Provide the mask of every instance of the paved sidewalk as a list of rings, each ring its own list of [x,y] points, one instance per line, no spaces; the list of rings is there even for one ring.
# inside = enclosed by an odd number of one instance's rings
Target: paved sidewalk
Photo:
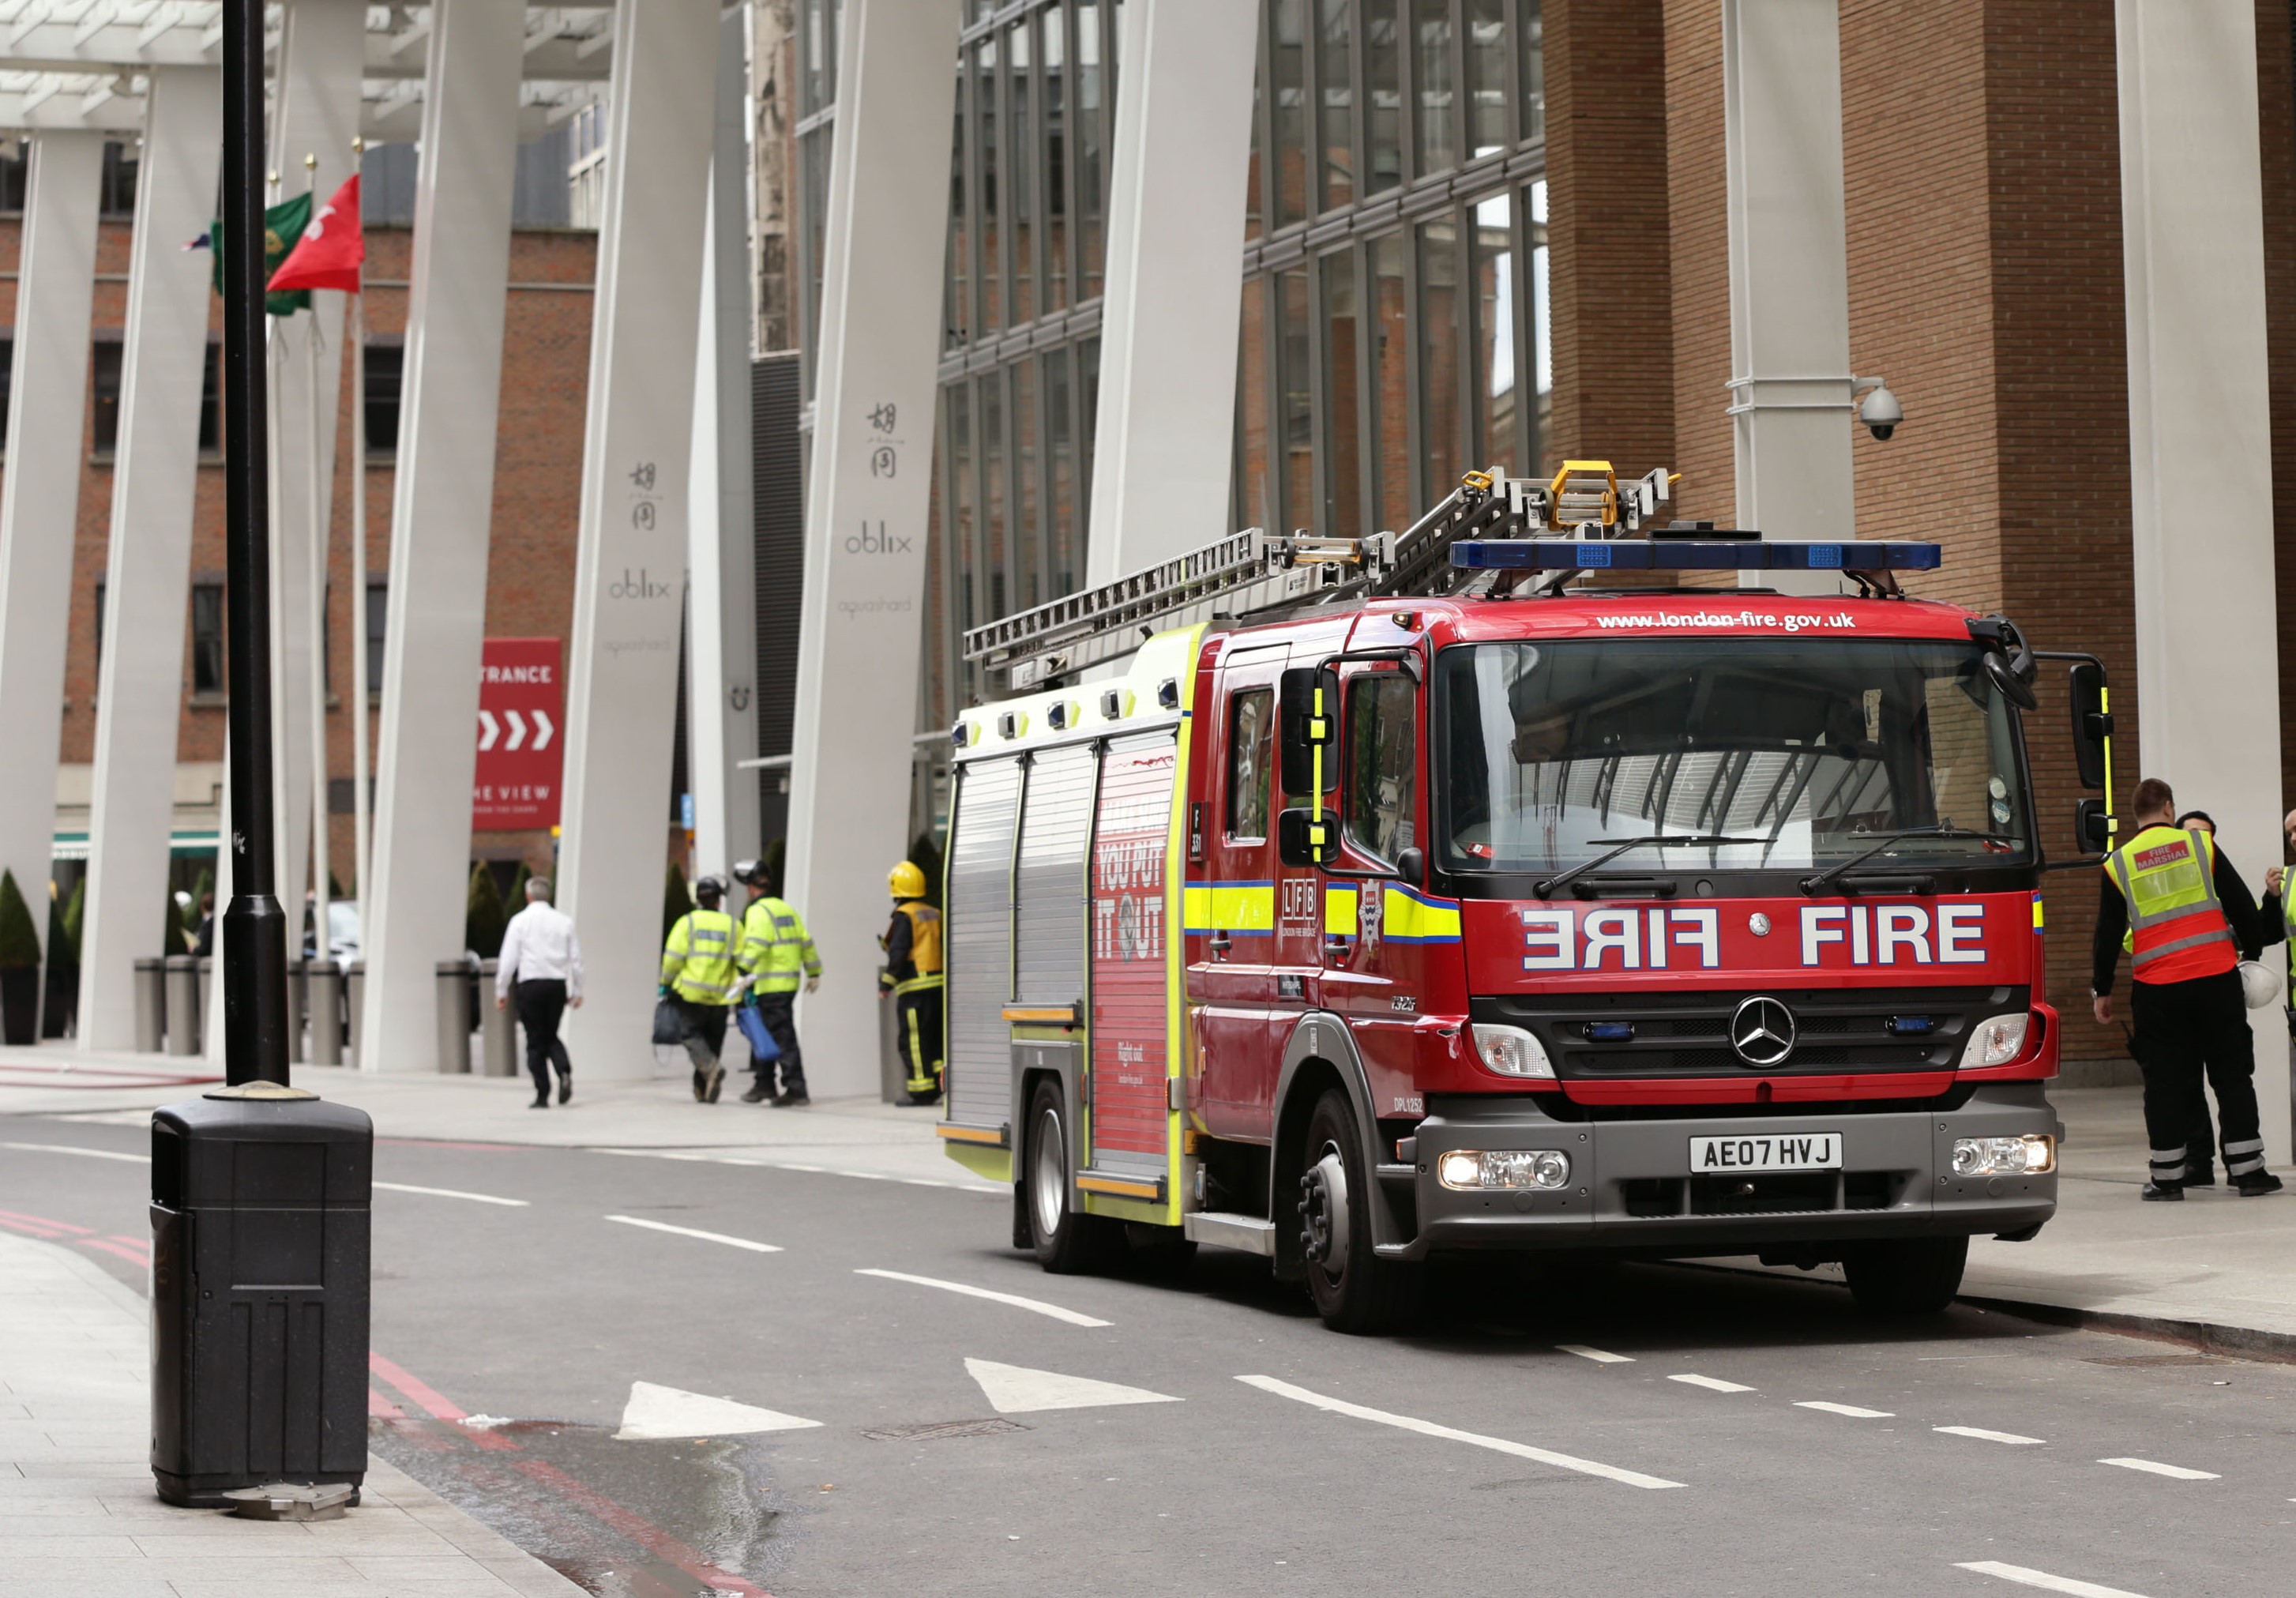
[[[2136,1197],[2146,1167],[2138,1088],[2056,1088],[2051,1094],[2067,1127],[2058,1216],[2034,1242],[2014,1245],[1981,1238],[1973,1244],[1964,1293],[1974,1299],[2296,1358],[2296,1179],[2286,1194],[2243,1201],[2228,1189],[2193,1192],[2183,1204],[2142,1204]],[[571,1106],[530,1111],[522,1081],[420,1074],[369,1076],[349,1070],[297,1067],[296,1080],[329,1097],[367,1109],[383,1138],[583,1147],[666,1158],[749,1163],[995,1192],[945,1157],[931,1129],[939,1111],[859,1100],[824,1100],[806,1110],[693,1102],[679,1078],[578,1086]],[[172,1062],[136,1054],[88,1058],[53,1046],[0,1051],[0,1110],[143,1122],[150,1108],[200,1090],[198,1085],[166,1078]]]
[[[144,1301],[88,1260],[58,1245],[0,1233],[0,1598],[504,1598],[507,1594],[576,1598],[583,1590],[378,1459],[371,1458],[361,1504],[340,1521],[272,1524],[163,1504],[154,1495],[148,1461],[150,1430],[148,1316]]]

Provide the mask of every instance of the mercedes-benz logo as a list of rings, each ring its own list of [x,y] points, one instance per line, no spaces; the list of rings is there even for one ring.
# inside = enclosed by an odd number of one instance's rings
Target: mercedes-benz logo
[[[1792,1013],[1784,1003],[1765,995],[1744,999],[1733,1014],[1728,1035],[1733,1049],[1745,1063],[1759,1069],[1782,1065],[1792,1052],[1797,1037],[1797,1025]]]

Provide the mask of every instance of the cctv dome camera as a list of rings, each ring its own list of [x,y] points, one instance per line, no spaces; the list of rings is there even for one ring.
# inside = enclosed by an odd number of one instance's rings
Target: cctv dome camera
[[[1885,442],[1891,438],[1896,428],[1904,419],[1903,406],[1886,385],[1877,385],[1866,397],[1859,410],[1859,417],[1875,439]]]

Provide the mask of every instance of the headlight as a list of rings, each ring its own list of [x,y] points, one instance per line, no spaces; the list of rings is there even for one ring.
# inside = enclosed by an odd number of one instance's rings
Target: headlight
[[[1959,1063],[1962,1069],[2004,1065],[2014,1060],[2022,1051],[2028,1033],[2029,1014],[2021,1012],[1988,1018],[1974,1027]]]
[[[1478,1057],[1485,1067],[1497,1074],[1519,1078],[1555,1079],[1555,1071],[1541,1043],[1532,1033],[1516,1027],[1472,1023],[1471,1028]]]
[[[1956,1139],[1953,1146],[1952,1168],[1956,1176],[1968,1177],[1995,1176],[2046,1174],[2054,1169],[2054,1137],[2046,1135],[2030,1135],[2020,1136],[1989,1137]]]
[[[1453,1151],[1442,1154],[1436,1164],[1439,1181],[1447,1188],[1464,1190],[1551,1190],[1563,1188],[1570,1181],[1570,1163],[1568,1154],[1554,1150],[1488,1151]]]

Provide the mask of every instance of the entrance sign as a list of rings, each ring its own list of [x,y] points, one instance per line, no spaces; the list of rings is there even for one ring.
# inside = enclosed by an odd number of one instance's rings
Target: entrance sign
[[[472,791],[472,827],[478,831],[538,829],[555,825],[559,820],[561,758],[557,733],[562,717],[562,640],[554,638],[488,639],[484,641],[477,726],[477,757]]]

